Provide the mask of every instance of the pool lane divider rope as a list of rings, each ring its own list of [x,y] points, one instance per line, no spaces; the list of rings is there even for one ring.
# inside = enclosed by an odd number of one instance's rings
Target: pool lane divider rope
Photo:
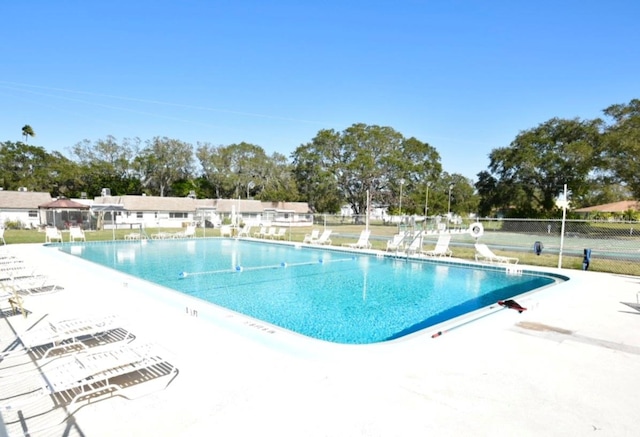
[[[318,261],[310,262],[288,263],[284,261],[279,264],[275,265],[248,267],[239,265],[232,269],[226,269],[198,272],[190,272],[184,271],[179,273],[179,279],[184,279],[191,276],[209,275],[223,273],[237,273],[245,271],[251,271],[275,269],[322,264],[356,260],[355,256],[348,258],[343,258],[331,260],[325,260],[319,257]]]

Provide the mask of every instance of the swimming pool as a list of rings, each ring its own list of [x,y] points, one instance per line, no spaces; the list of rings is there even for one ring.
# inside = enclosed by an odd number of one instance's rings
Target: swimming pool
[[[552,284],[560,279],[554,276],[525,272],[510,274],[503,268],[476,268],[467,264],[418,260],[297,246],[228,239],[194,239],[107,244],[64,245],[61,250],[83,258],[269,323],[307,336],[336,343],[365,344],[393,340],[523,293]]]

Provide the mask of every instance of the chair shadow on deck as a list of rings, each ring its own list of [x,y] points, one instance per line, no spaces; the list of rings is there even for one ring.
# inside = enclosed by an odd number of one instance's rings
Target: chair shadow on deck
[[[8,384],[7,378],[0,377],[0,384],[3,388],[0,395],[0,409],[10,435],[30,435],[43,430],[55,430],[56,435],[77,435],[67,433],[74,428],[78,435],[83,435],[76,423],[73,415],[84,407],[117,396],[130,400],[142,397],[167,388],[177,376],[179,372],[175,366],[158,354],[154,345],[145,344],[137,345],[126,345],[119,347],[101,345],[94,350],[69,354],[49,360],[40,366],[34,359],[35,368],[28,372],[20,373],[15,383]]]

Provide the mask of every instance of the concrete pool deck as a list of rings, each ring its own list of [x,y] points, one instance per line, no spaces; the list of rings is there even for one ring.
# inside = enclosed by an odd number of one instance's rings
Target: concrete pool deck
[[[54,425],[66,413],[61,407],[25,423],[6,423],[9,431],[56,425],[39,435],[132,436],[270,435],[285,436],[377,436],[456,435],[497,436],[584,435],[593,432],[607,436],[635,435],[637,431],[637,400],[640,389],[640,313],[620,302],[636,302],[640,278],[569,270],[545,269],[571,277],[569,281],[517,299],[527,310],[521,314],[507,308],[447,332],[432,338],[433,330],[385,344],[358,346],[332,345],[273,329],[222,310],[217,322],[203,319],[138,292],[127,277],[41,245],[15,245],[8,249],[51,275],[64,289],[50,294],[25,297],[25,306],[30,312],[26,319],[19,315],[0,318],[0,345],[3,351],[12,340],[11,330],[21,332],[44,317],[55,319],[100,313],[121,315],[139,341],[154,341],[180,371],[167,387],[131,400],[116,396],[81,406],[67,423]]]

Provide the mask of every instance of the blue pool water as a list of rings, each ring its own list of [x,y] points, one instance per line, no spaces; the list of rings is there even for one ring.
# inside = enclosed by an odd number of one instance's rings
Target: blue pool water
[[[226,239],[196,239],[192,240],[152,241],[145,243],[93,244],[67,246],[60,249],[86,259],[144,279],[307,336],[338,343],[355,344],[375,343],[395,339],[508,298],[554,283],[557,278],[531,273],[516,275],[506,274],[504,269],[492,269],[426,261],[418,261],[285,245]]]

